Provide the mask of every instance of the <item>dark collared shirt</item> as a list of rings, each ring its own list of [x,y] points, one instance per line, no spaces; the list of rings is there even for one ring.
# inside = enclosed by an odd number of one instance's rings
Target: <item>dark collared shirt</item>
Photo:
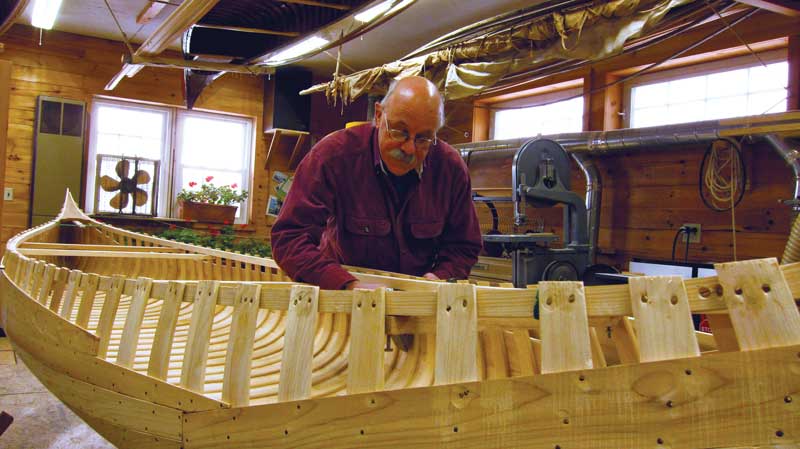
[[[292,279],[317,285],[325,289],[339,289],[355,278],[339,265],[359,266],[420,276],[430,271],[440,278],[466,278],[481,249],[481,237],[477,217],[471,198],[471,187],[467,168],[457,151],[441,140],[430,149],[419,175],[413,172],[413,179],[404,198],[400,198],[382,165],[377,140],[377,130],[370,124],[333,132],[315,145],[298,167],[292,185],[272,230],[273,255],[278,264]]]

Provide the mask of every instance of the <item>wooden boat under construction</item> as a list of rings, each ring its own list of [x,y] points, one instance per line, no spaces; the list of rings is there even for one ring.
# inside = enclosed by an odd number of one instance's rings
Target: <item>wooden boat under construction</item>
[[[795,447],[800,443],[800,317],[794,298],[800,297],[800,263],[780,266],[772,259],[717,264],[718,277],[683,281],[677,277],[633,277],[628,285],[585,287],[579,282],[544,282],[527,289],[459,283],[440,283],[382,273],[357,273],[362,279],[382,282],[392,289],[332,291],[290,282],[272,260],[181,244],[108,226],[84,215],[69,198],[56,220],[19,234],[8,242],[3,262],[0,319],[19,356],[43,384],[103,436],[119,447],[398,447],[660,448]],[[714,335],[695,332],[693,327],[690,313],[708,313]],[[409,348],[398,348],[388,335],[415,334]]]

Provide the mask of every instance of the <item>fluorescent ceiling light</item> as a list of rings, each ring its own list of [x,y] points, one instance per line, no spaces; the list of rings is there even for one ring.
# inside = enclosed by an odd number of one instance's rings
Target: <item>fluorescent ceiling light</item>
[[[308,38],[269,58],[265,62],[269,63],[274,62],[278,62],[294,58],[306,54],[323,46],[329,42],[328,40],[317,36],[313,36]]]
[[[395,0],[387,0],[383,2],[370,8],[365,11],[358,14],[354,16],[354,20],[361,22],[370,22],[378,16],[384,13],[390,9]]]
[[[62,2],[62,0],[35,0],[32,16],[32,26],[48,30],[52,28]]]

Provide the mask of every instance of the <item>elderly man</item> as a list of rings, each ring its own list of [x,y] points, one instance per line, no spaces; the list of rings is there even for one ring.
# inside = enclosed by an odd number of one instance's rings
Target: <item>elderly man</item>
[[[472,200],[468,170],[458,153],[446,143],[437,139],[436,133],[444,124],[443,100],[435,85],[423,77],[408,77],[393,84],[382,101],[375,105],[374,123],[337,131],[327,136],[316,145],[298,166],[293,184],[272,230],[273,256],[282,269],[295,280],[314,284],[326,289],[359,288],[358,280],[339,264],[343,264],[423,276],[429,279],[467,278],[481,248],[481,234]]]

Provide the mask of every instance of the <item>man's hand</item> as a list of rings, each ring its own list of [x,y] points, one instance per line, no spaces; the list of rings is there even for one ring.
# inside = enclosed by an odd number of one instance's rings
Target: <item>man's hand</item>
[[[428,280],[439,280],[440,278],[434,274],[429,272],[423,275],[423,279],[424,278]]]

